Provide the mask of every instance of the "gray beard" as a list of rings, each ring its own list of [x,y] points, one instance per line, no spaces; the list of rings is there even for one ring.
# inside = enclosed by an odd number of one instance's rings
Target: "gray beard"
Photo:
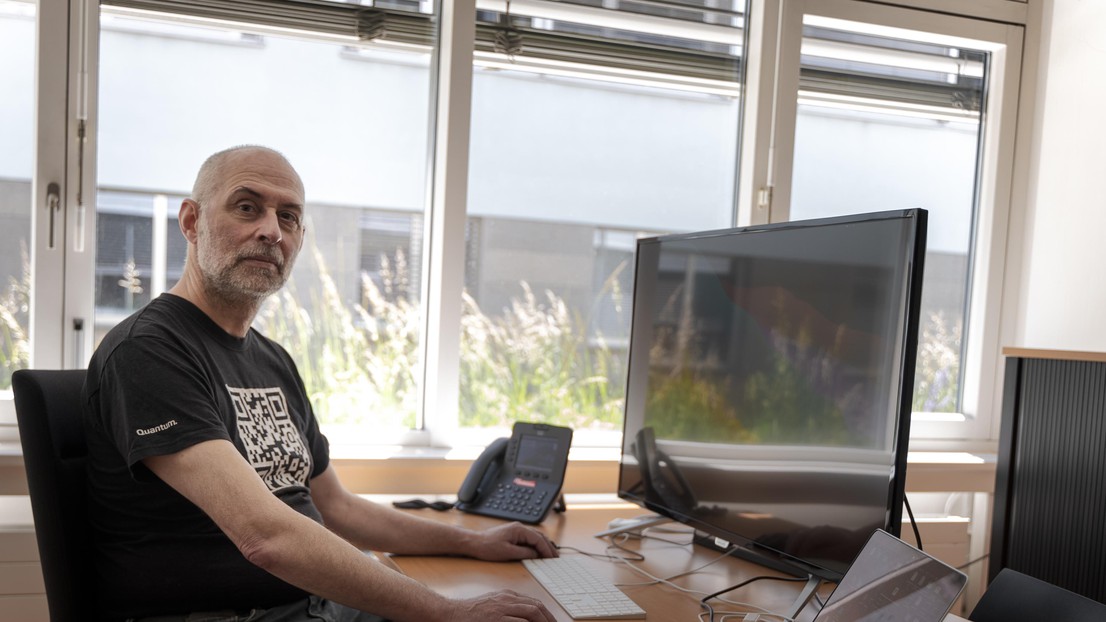
[[[208,266],[200,265],[204,280],[204,286],[209,295],[231,305],[247,306],[256,311],[267,298],[281,289],[287,280],[285,276],[269,277],[261,275],[243,274],[245,270],[236,262],[235,264],[223,270],[213,270]]]

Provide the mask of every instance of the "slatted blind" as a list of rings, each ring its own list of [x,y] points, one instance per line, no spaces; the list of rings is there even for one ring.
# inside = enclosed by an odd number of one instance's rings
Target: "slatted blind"
[[[1106,362],[1021,358],[1008,360],[1006,393],[991,558],[991,578],[1005,566],[1106,603],[1106,531],[1101,524],[1106,512]]]
[[[624,0],[603,3],[601,8],[586,0],[545,0],[537,4],[605,11],[610,15],[662,19],[685,26],[693,33],[695,27],[732,28],[734,45],[665,36],[633,30],[633,19],[627,19],[625,27],[598,26],[564,20],[549,20],[496,11],[477,10],[476,51],[505,53],[509,47],[511,58],[565,62],[740,84],[743,59],[742,32],[743,12],[710,6],[717,3],[691,0]],[[378,0],[371,5],[329,0],[102,0],[105,5],[240,24],[323,33],[365,41],[385,41],[434,47],[437,40],[437,14],[431,9],[437,4],[408,0]],[[803,68],[799,88],[809,92],[977,111],[981,108],[978,83],[950,84],[940,80],[911,78],[893,71],[870,73],[856,66],[838,70]],[[911,54],[939,54],[940,50],[911,50]],[[807,36],[821,36],[812,30]]]

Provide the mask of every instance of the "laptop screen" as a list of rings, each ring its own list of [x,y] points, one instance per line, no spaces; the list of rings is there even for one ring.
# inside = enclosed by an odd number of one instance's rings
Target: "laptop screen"
[[[870,538],[815,619],[816,622],[941,622],[962,591],[966,582],[966,575],[881,530],[876,530]]]

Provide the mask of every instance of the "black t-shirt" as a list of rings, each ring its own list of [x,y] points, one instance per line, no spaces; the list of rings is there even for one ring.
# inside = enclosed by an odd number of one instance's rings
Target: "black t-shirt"
[[[151,473],[140,460],[150,456],[171,454],[208,439],[231,440],[273,493],[295,510],[319,522],[323,521],[310,496],[309,481],[329,466],[328,443],[320,432],[295,365],[283,348],[251,329],[245,338],[230,336],[193,304],[166,293],[109,331],[91,360],[83,394],[89,451],[89,510],[94,530],[101,609],[112,619],[213,610],[264,608],[306,597],[305,593],[251,564],[201,510]]]

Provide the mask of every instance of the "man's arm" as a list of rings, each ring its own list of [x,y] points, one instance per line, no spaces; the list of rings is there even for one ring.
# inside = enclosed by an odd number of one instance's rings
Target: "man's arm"
[[[507,592],[500,592],[473,599],[450,600],[415,581],[382,565],[321,525],[293,510],[273,495],[229,440],[212,440],[199,443],[174,454],[146,458],[144,462],[156,475],[204,511],[231,540],[248,560],[274,575],[313,594],[400,622],[408,620],[454,622],[478,622],[521,619],[530,622],[552,622],[553,618],[538,600]]]
[[[542,557],[557,557],[554,545],[542,532],[518,523],[508,523],[483,531],[475,531],[448,525],[376,504],[351,493],[342,485],[333,468],[328,467],[322,474],[311,480],[311,492],[313,501],[322,514],[328,527],[360,548],[406,554],[458,554],[491,561],[503,561]]]

